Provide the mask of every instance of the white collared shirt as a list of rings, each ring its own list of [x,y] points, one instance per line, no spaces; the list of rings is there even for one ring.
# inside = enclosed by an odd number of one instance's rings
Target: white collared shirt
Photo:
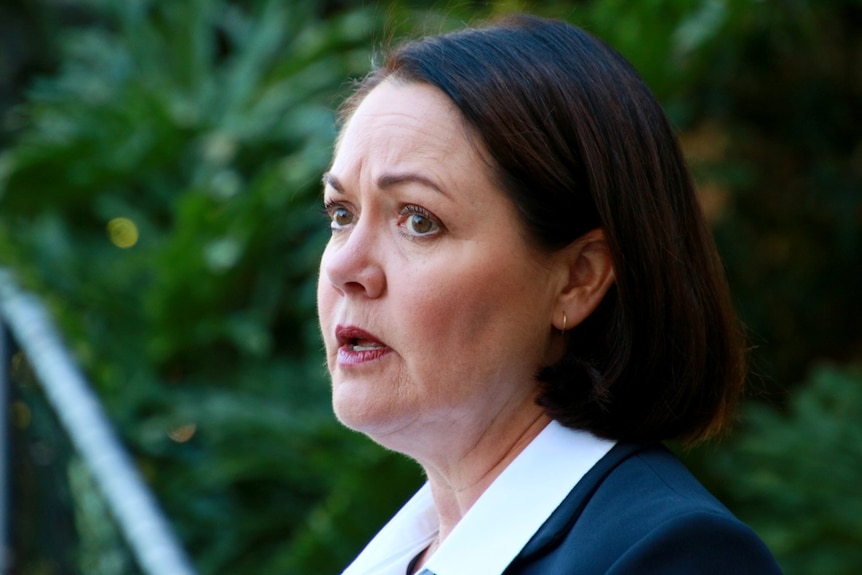
[[[587,432],[569,429],[554,421],[544,428],[533,440],[503,471],[472,506],[420,571],[420,575],[500,575],[585,474],[614,446],[614,441],[598,438]],[[437,534],[438,522],[430,487],[427,482],[377,534],[342,575],[404,575],[411,560],[430,544]]]

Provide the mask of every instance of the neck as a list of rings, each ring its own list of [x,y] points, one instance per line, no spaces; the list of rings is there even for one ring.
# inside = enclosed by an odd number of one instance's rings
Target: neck
[[[425,470],[432,492],[439,521],[439,531],[437,540],[433,546],[443,541],[482,494],[500,474],[547,425],[551,420],[540,410],[519,422],[508,421],[506,425],[491,426],[464,455],[456,459],[453,465],[433,465],[426,462],[420,462]]]

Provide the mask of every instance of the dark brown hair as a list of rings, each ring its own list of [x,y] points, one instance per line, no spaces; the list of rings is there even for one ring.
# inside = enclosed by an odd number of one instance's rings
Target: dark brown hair
[[[658,102],[630,64],[604,42],[567,23],[520,15],[486,26],[409,42],[395,49],[360,85],[341,111],[346,119],[371,89],[385,79],[433,84],[457,105],[471,130],[492,157],[492,169],[500,187],[518,208],[531,239],[546,250],[561,249],[591,229],[603,228],[612,256],[617,281],[593,315],[569,332],[566,355],[559,363],[543,368],[538,375],[544,386],[539,402],[551,416],[567,426],[586,429],[598,435],[623,440],[703,439],[719,431],[728,419],[742,390],[745,368],[743,342],[730,302],[722,266],[699,206],[692,181],[674,133]]]

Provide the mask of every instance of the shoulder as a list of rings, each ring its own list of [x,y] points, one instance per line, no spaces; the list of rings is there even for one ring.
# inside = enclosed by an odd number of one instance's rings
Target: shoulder
[[[647,573],[679,574],[698,573],[702,575],[737,574],[779,574],[780,570],[769,552],[757,536],[744,524],[732,516],[704,510],[695,510],[671,517],[658,524],[650,524],[648,529],[640,530],[627,540],[625,548],[617,555],[610,557],[608,575],[631,575]]]
[[[636,517],[648,523],[660,523],[669,518],[694,512],[703,512],[733,517],[730,511],[713,496],[669,450],[658,444],[646,446],[635,446],[628,443],[617,446],[609,455],[611,467],[601,478],[587,476],[584,480],[595,482],[594,491],[585,503],[584,514],[596,511],[603,512],[609,508],[622,515]]]
[[[675,456],[661,446],[638,446],[624,444],[618,446],[583,479],[527,546],[511,572],[526,575],[535,573],[634,574],[657,572],[665,574],[692,573],[779,574],[780,570],[769,552],[754,532],[737,518],[705,489]]]

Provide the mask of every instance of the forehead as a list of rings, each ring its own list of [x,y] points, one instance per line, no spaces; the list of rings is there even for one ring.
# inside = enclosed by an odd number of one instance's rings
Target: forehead
[[[444,93],[435,87],[422,83],[404,83],[388,78],[368,93],[352,114],[338,138],[333,169],[352,169],[351,164],[371,156],[376,160],[389,164],[408,161],[445,162],[451,166],[458,163],[462,169],[472,167],[480,170],[485,164],[479,147],[470,135],[460,112]]]

